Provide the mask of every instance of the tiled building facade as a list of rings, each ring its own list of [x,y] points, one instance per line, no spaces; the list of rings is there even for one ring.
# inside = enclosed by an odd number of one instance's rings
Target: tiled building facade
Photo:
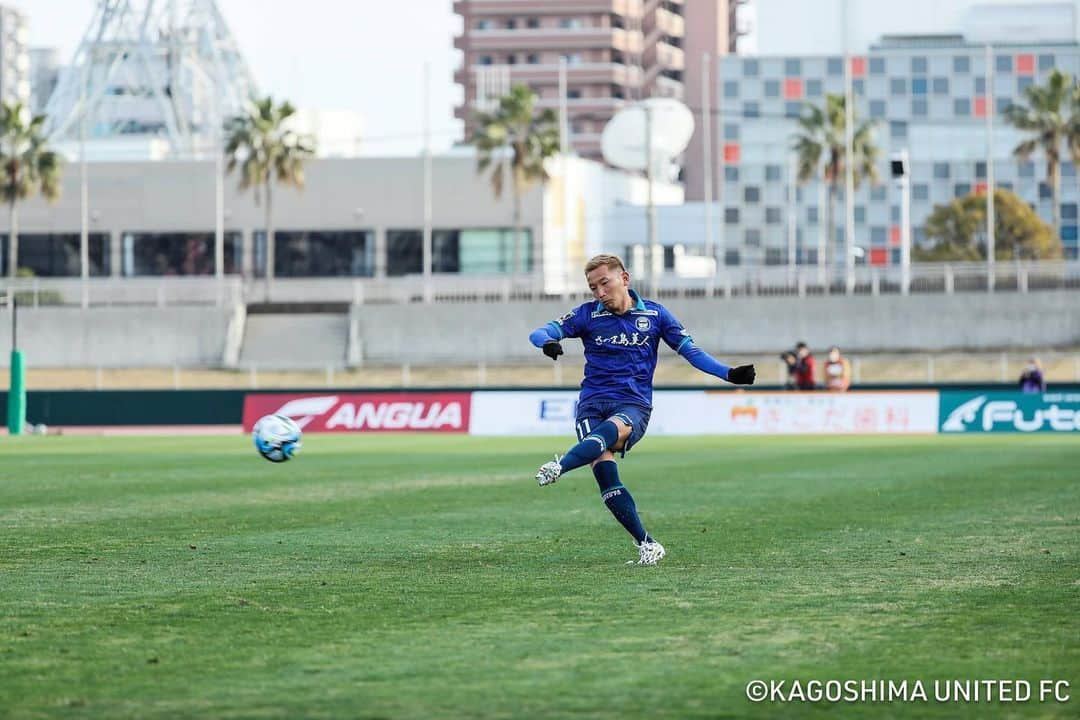
[[[855,244],[864,251],[859,261],[881,266],[900,263],[901,194],[889,175],[889,155],[905,150],[910,154],[912,231],[915,244],[924,241],[923,223],[936,205],[987,187],[987,113],[994,113],[993,159],[996,185],[1016,192],[1049,223],[1053,215],[1043,156],[1038,152],[1027,162],[1018,161],[1011,152],[1025,136],[1006,123],[1001,111],[1012,102],[1021,102],[1024,87],[1043,82],[1054,67],[1074,75],[1080,72],[1080,49],[1077,45],[999,46],[991,48],[993,94],[988,90],[984,46],[965,44],[959,36],[931,38],[886,38],[864,55],[851,58],[856,119],[876,119],[876,140],[880,153],[878,186],[862,185],[855,193]],[[788,264],[793,219],[798,262],[815,264],[824,221],[822,188],[814,180],[788,193],[793,170],[794,120],[807,102],[822,105],[826,94],[845,92],[843,57],[808,56],[800,57],[729,57],[720,60],[718,128],[722,167],[716,186],[727,264]],[[1067,161],[1061,165],[1061,235],[1067,258],[1078,258],[1078,209],[1080,186],[1075,165]],[[838,263],[841,259],[844,236],[843,183],[838,191],[832,238]]]

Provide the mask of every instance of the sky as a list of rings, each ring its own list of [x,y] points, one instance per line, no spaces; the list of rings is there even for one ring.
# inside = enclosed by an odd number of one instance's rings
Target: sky
[[[450,0],[216,0],[263,94],[269,93],[303,107],[355,110],[363,116],[363,153],[374,155],[418,154],[422,147],[425,63],[430,63],[432,148],[442,151],[461,137],[461,123],[453,117],[453,108],[460,102],[461,90],[453,81],[453,71],[460,63],[460,53],[453,48],[453,38],[461,32],[461,20],[453,12]],[[1073,6],[1071,34],[1080,41],[1080,0],[825,0],[752,0],[747,20],[756,35],[749,38],[745,50],[767,54],[822,54],[843,52],[842,9],[848,7],[853,52],[863,52],[881,33],[960,32],[972,6],[990,4]],[[59,47],[63,63],[69,61],[91,19],[95,0],[3,0],[27,13],[30,46]]]
[[[461,136],[461,123],[453,117],[453,107],[460,102],[461,90],[453,81],[454,68],[460,63],[460,53],[453,48],[453,37],[461,31],[461,20],[452,13],[452,0],[302,0],[296,3],[279,0],[216,0],[262,93],[289,100],[301,107],[355,110],[363,116],[363,153],[375,155],[414,155],[422,149],[425,63],[430,63],[432,148],[436,151],[447,148]],[[59,48],[61,63],[69,63],[93,15],[94,0],[4,0],[26,13],[30,46]]]

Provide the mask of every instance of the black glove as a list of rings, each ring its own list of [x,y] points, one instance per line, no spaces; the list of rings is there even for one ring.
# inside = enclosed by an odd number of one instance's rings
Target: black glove
[[[555,340],[550,340],[544,343],[542,350],[543,353],[554,361],[557,361],[558,356],[562,355],[564,351],[559,341]]]
[[[739,385],[753,385],[757,374],[753,365],[744,365],[736,367],[730,369],[728,373],[728,382]]]

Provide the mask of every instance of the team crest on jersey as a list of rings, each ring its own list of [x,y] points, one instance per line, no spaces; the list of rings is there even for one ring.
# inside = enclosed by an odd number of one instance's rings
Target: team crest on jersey
[[[646,332],[650,329],[651,325],[650,321],[647,317],[639,316],[634,323],[636,327],[639,331]]]

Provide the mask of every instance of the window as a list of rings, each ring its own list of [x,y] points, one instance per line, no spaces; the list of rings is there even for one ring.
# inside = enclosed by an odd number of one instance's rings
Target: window
[[[1008,73],[1012,72],[1013,64],[1013,59],[1012,55],[997,55],[995,59],[995,68],[997,72],[1004,73]]]
[[[895,139],[903,139],[907,137],[907,123],[899,121],[892,121],[889,123],[890,133],[890,138]]]
[[[878,118],[876,119],[884,118],[886,114],[886,104],[884,100],[871,100],[869,103],[869,113],[871,118]]]
[[[434,230],[432,234],[432,271],[436,273],[493,274],[509,272],[514,263],[513,250],[514,230],[505,228],[489,229]],[[518,261],[519,267],[526,271],[532,268],[532,250],[531,233],[527,228],[520,233],[519,244],[520,249]]]
[[[865,95],[865,80],[860,78],[852,80],[852,92],[854,96],[860,97]]]
[[[996,100],[996,107],[997,113],[1002,114],[1011,106],[1013,102],[1011,97],[997,97]]]
[[[724,125],[724,136],[725,140],[738,140],[740,136],[739,129],[740,131],[740,125],[733,123],[728,123]]]
[[[182,233],[142,233],[124,232],[121,237],[122,265],[122,274],[126,276],[149,275],[153,276],[176,275],[210,275],[214,273],[215,234],[210,231]],[[240,233],[226,232],[225,239],[226,272],[239,272]],[[276,253],[277,261],[275,268],[282,269],[281,260],[284,254],[279,243]],[[20,256],[20,265],[27,259]],[[287,233],[277,233],[276,237],[281,237]],[[258,265],[260,273],[265,265]],[[76,236],[76,259],[78,237]],[[262,254],[265,259],[265,249]]]
[[[806,81],[805,89],[807,97],[811,97],[814,98],[822,96],[822,81],[818,79],[810,79]]]
[[[574,65],[580,65],[582,62],[582,55],[579,53],[568,53],[561,56],[566,61],[567,65],[573,66]]]
[[[955,98],[953,102],[953,108],[955,116],[969,116],[971,111],[971,103],[969,98]]]
[[[858,224],[865,224],[866,220],[866,207],[862,205],[856,205],[853,210],[854,222]]]
[[[883,246],[887,244],[887,229],[883,226],[874,226],[870,228],[870,233],[871,245],[876,246]]]
[[[582,90],[579,88],[568,88],[567,91],[567,99],[582,99]],[[648,134],[645,135],[648,137]]]
[[[1080,235],[1080,228],[1075,225],[1063,225],[1061,229],[1061,240],[1070,245],[1075,245]]]
[[[527,64],[538,64],[540,61],[540,56],[535,53],[531,53],[527,55]]]
[[[740,250],[725,250],[724,264],[730,266],[740,266]]]
[[[530,29],[536,29],[540,27],[540,23],[539,18],[531,17],[526,20],[526,27]]]
[[[780,91],[780,84],[778,80],[766,80],[764,83],[764,97],[771,98],[779,97]]]
[[[765,265],[781,265],[787,263],[786,249],[778,248],[766,248]]]
[[[918,117],[925,117],[928,113],[928,104],[926,98],[913,98],[911,105],[911,111],[913,116]]]
[[[731,225],[738,224],[740,219],[740,211],[738,207],[726,207],[724,216],[725,224]]]
[[[753,228],[747,228],[744,232],[744,244],[748,247],[756,248],[761,246],[761,234],[759,229]]]
[[[1021,161],[1017,163],[1017,172],[1019,177],[1024,178],[1033,178],[1035,169],[1033,161]]]
[[[275,274],[284,277],[372,276],[374,272],[374,249],[373,234],[369,231],[281,231],[275,233]],[[260,256],[265,254],[265,239],[260,232],[255,245],[262,245]]]
[[[36,277],[79,276],[81,272],[80,249],[80,237],[78,233],[20,233],[19,238],[19,267],[31,269]],[[91,276],[107,276],[110,270],[109,239],[106,233],[89,233],[89,272]],[[226,234],[226,272],[236,272],[237,268],[229,262],[235,258],[230,253],[230,239],[232,246],[238,248],[237,233]],[[6,251],[8,246],[8,236],[4,233],[0,238],[0,274],[8,274]],[[209,268],[200,274],[213,274],[213,233],[208,234],[210,242]]]
[[[756,186],[746,186],[744,189],[744,201],[748,203],[756,203],[760,202],[760,188]]]
[[[1054,55],[1050,54],[1042,54],[1038,56],[1038,69],[1041,71],[1045,71],[1053,69],[1055,65]]]
[[[912,200],[925,201],[929,199],[929,186],[924,183],[914,183],[912,186]]]
[[[878,76],[885,74],[885,59],[880,57],[871,57],[869,60],[869,71],[871,75]]]
[[[843,59],[839,57],[831,57],[827,59],[827,74],[830,76],[839,76],[843,75]]]
[[[765,166],[765,180],[771,182],[781,180],[781,169],[780,165],[770,164]]]
[[[505,29],[516,29],[517,23],[515,19],[512,18],[505,21]]]
[[[894,96],[905,95],[907,94],[907,79],[902,77],[894,77],[890,79],[890,94]]]
[[[785,117],[794,119],[800,117],[802,109],[802,105],[800,102],[790,101],[785,103],[785,109],[784,113]]]
[[[1078,217],[1078,203],[1061,203],[1061,218],[1064,220],[1076,220]]]
[[[932,92],[936,95],[947,95],[949,92],[949,81],[947,77],[935,77],[932,81]]]
[[[957,183],[954,187],[954,198],[960,198],[965,197],[971,193],[971,185],[968,183]]]
[[[936,179],[949,179],[950,175],[950,165],[946,162],[935,162],[933,165],[933,177]]]
[[[901,210],[899,206],[895,205],[890,205],[890,222],[895,224],[901,222]]]
[[[911,58],[911,62],[910,65],[912,74],[926,74],[928,65],[927,58],[923,56],[916,56]]]
[[[737,183],[739,180],[739,170],[737,166],[725,165],[725,178],[726,182]]]
[[[560,27],[566,29],[580,29],[584,27],[584,23],[583,19],[574,17],[576,18],[561,18],[559,24]]]
[[[970,72],[970,58],[967,56],[953,56],[953,71],[957,74],[966,74]]]
[[[760,117],[760,112],[759,103],[752,101],[747,101],[743,103],[743,116],[747,118],[756,118]]]
[[[974,79],[975,95],[986,95],[986,80],[984,76],[979,76]]]
[[[724,82],[724,96],[727,98],[737,98],[739,93],[739,84],[737,80],[728,80]]]
[[[1061,163],[1060,169],[1062,177],[1075,177],[1076,173],[1076,165],[1070,162],[1066,161]]]
[[[387,246],[387,274],[391,276],[398,276],[421,273],[423,269],[422,249],[423,245],[423,233],[419,230],[388,230],[386,234]]]
[[[1039,182],[1038,189],[1039,200],[1047,200],[1052,199],[1053,195],[1052,193],[1052,189],[1048,183],[1044,182]]]
[[[506,64],[511,65],[515,65],[517,62],[517,58],[516,54],[509,54],[506,58]]]
[[[475,27],[478,30],[486,30],[493,29],[494,25],[492,19],[481,19],[476,22]]]
[[[787,59],[784,63],[784,71],[786,76],[797,76],[801,75],[801,61],[798,59]]]
[[[765,217],[766,223],[772,225],[780,224],[782,220],[782,215],[780,207],[767,207]]]
[[[1020,76],[1017,80],[1017,92],[1021,95],[1026,89],[1026,88],[1032,85],[1034,81],[1031,76]]]
[[[985,179],[987,176],[987,163],[984,161],[975,161],[974,166],[975,177],[978,179]]]
[[[817,226],[819,219],[819,214],[817,206],[809,206],[806,211],[807,217],[807,224],[811,226]]]
[[[911,90],[913,95],[926,95],[928,88],[928,80],[924,77],[918,77],[911,80]]]
[[[883,184],[871,186],[870,193],[871,202],[885,202],[887,199],[887,186]]]
[[[480,55],[477,62],[481,65],[493,65],[493,60],[492,56],[488,55]]]
[[[807,265],[818,265],[818,253],[816,248],[808,248],[804,250],[804,257],[802,260],[802,264]]]
[[[742,65],[743,77],[757,77],[759,74],[759,62],[755,59],[744,59]]]

